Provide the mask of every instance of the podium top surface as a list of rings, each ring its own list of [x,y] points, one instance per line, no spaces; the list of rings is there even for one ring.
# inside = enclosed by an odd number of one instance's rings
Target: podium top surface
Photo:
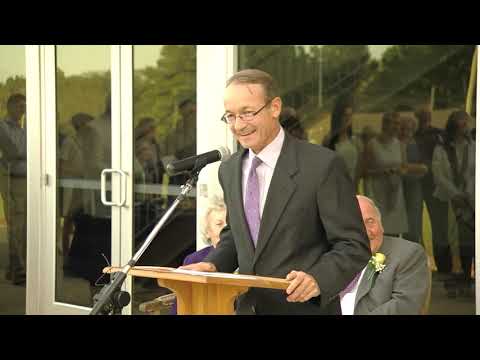
[[[211,273],[201,272],[165,267],[143,266],[137,266],[131,268],[127,275],[139,277],[143,277],[181,281],[209,284],[220,284],[234,286],[252,287],[278,289],[285,289],[289,286],[290,282],[284,279],[280,278],[264,277],[260,276],[213,272]],[[103,273],[112,273],[121,271],[122,267],[107,267],[103,269]]]

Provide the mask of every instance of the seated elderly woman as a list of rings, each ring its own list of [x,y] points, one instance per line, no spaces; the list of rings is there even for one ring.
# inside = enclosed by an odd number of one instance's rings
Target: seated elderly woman
[[[210,206],[208,207],[203,219],[202,225],[202,235],[203,239],[209,246],[195,252],[187,256],[184,260],[183,265],[186,265],[202,261],[216,246],[220,240],[220,233],[226,223],[226,208],[222,199],[218,198],[214,198],[211,202]]]
[[[210,245],[189,255],[184,259],[183,264],[184,265],[200,262],[215,248],[220,240],[220,232],[226,224],[226,208],[223,199],[216,197],[211,202],[203,218],[202,225],[202,234],[204,241]],[[171,314],[174,315],[177,313],[177,305],[175,300],[172,309]]]

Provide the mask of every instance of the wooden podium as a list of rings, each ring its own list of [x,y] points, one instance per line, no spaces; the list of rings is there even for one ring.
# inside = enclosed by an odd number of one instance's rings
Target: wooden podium
[[[177,313],[180,315],[230,315],[234,314],[234,302],[235,298],[245,292],[251,287],[265,288],[286,290],[290,282],[284,279],[247,275],[241,275],[222,273],[205,273],[172,268],[162,267],[136,266],[132,268],[128,274],[132,276],[152,278],[156,278],[159,286],[167,288],[175,292],[177,297]],[[112,273],[120,271],[121,267],[108,267],[103,270],[106,273]]]

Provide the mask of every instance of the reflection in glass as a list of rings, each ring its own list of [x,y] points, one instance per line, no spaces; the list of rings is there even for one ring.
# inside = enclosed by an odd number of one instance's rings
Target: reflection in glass
[[[270,45],[239,46],[239,69],[256,68],[269,72],[278,82],[284,109],[280,119],[283,127],[291,133],[299,124],[308,141],[326,146],[335,151],[344,160],[357,192],[374,198],[381,208],[386,232],[424,245],[433,279],[430,309],[430,314],[475,314],[474,283],[474,236],[473,217],[474,149],[476,94],[475,74],[471,71],[476,45]],[[458,118],[458,125],[448,125],[452,117]],[[459,135],[452,135],[448,141],[453,128]],[[461,117],[457,110],[467,110]]]
[[[25,291],[27,267],[26,249],[27,245],[26,231],[27,207],[26,158],[26,113],[25,50],[24,46],[10,46],[2,45],[0,49],[0,193],[0,284],[2,291],[0,298],[0,314],[25,314]]]
[[[55,296],[56,301],[92,307],[92,296],[101,288],[94,285],[102,274],[101,270],[111,258],[111,209],[102,204],[100,198],[100,174],[103,169],[111,167],[111,116],[110,85],[110,55],[108,46],[58,46],[56,50],[57,128],[57,205],[56,268]],[[109,279],[101,278],[97,284],[103,284]],[[111,198],[107,191],[107,199]]]
[[[134,156],[135,185],[134,202],[135,206],[134,217],[135,240],[133,246],[133,253],[138,249],[173,201],[187,178],[182,175],[170,177],[165,172],[166,165],[174,159],[180,159],[196,154],[196,46],[184,45],[157,46],[134,46]],[[196,217],[196,198],[194,189],[188,198],[181,203],[165,226],[158,234],[137,264],[144,265],[177,267],[181,264],[186,255],[195,251]],[[144,308],[144,304],[159,296],[171,293],[168,289],[160,288],[153,279],[134,278],[133,301],[132,313],[138,313],[140,307]],[[171,302],[165,301],[159,313],[170,313]]]

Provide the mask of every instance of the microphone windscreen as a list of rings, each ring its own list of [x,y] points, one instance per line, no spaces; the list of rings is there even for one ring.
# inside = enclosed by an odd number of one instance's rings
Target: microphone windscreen
[[[229,149],[225,147],[220,147],[216,150],[218,150],[220,154],[220,161],[224,161],[228,159],[231,155],[231,153]]]

